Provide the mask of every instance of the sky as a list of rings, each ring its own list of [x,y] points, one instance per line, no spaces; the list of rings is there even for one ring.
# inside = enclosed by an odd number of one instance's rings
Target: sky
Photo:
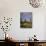
[[[26,18],[27,21],[30,21],[31,18],[32,21],[32,12],[21,12],[20,15],[20,19],[21,17],[23,22]]]

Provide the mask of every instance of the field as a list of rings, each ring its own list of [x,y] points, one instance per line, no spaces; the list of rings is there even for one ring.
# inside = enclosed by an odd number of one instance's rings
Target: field
[[[32,22],[19,22],[21,23],[20,26],[22,28],[32,28]]]

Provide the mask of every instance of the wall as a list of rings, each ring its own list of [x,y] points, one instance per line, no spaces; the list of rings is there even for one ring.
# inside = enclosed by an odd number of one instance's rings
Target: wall
[[[12,25],[10,31],[7,32],[11,35],[9,36],[12,37],[15,39],[16,37],[16,40],[28,40],[30,38],[28,37],[32,37],[35,33],[37,35],[37,39],[42,40],[46,39],[45,38],[45,34],[46,34],[45,32],[46,28],[44,28],[45,26],[45,17],[46,13],[44,12],[46,12],[46,8],[45,7],[35,8],[31,7],[28,0],[0,0],[0,20],[1,18],[1,17],[5,16],[8,17],[12,17],[13,19]],[[24,29],[20,28],[20,13],[21,11],[26,12],[32,12],[33,14],[33,18],[32,22],[33,22],[32,26],[34,26],[30,29]],[[2,35],[2,32],[4,35],[3,31],[0,31],[0,35]],[[0,39],[4,39],[4,37],[0,36]]]

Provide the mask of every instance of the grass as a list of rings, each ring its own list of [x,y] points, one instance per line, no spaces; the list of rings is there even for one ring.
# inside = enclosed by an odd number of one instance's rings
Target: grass
[[[21,20],[20,24],[20,27],[23,28],[32,28],[32,22],[27,22],[29,21],[25,22],[26,21],[22,22]]]

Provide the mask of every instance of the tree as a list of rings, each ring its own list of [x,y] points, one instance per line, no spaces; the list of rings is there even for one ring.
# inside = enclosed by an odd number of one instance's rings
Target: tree
[[[1,28],[2,30],[5,34],[5,40],[6,38],[6,33],[10,28],[9,27],[11,26],[12,18],[8,18],[4,17],[3,22],[3,24]],[[7,20],[7,21],[6,22],[6,20]]]

